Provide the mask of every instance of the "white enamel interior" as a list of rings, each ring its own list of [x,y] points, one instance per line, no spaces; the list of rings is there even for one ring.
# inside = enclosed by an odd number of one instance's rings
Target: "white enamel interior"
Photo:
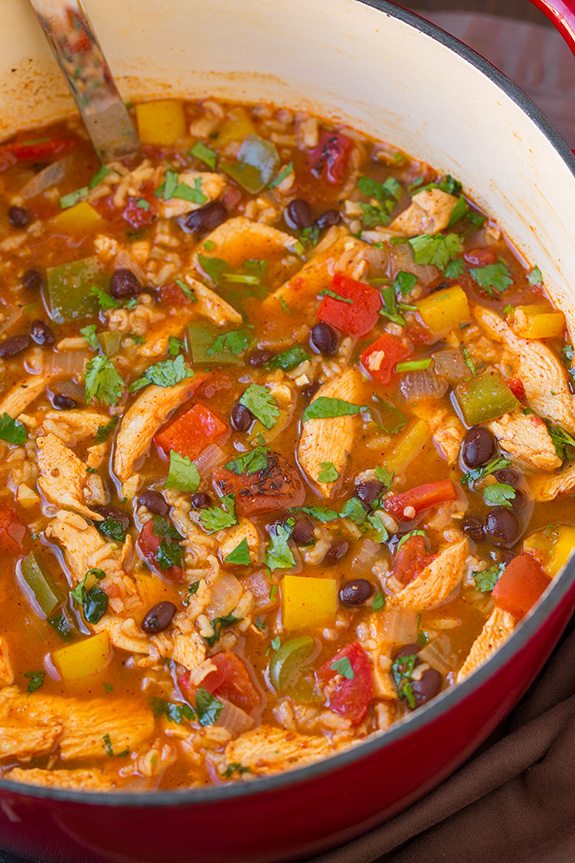
[[[512,99],[468,61],[411,25],[354,0],[125,0],[86,0],[86,6],[125,98],[149,98],[163,94],[205,96],[209,94],[248,101],[269,100],[279,104],[308,106],[332,117],[341,118],[460,178],[482,206],[493,213],[528,260],[540,266],[556,302],[568,312],[575,330],[575,182],[575,177],[541,130]],[[0,0],[3,39],[0,45],[0,138],[22,126],[29,127],[73,110],[70,99],[26,0]]]

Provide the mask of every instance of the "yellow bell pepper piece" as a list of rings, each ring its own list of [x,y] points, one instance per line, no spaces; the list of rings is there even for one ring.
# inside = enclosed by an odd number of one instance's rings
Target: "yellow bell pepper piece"
[[[403,431],[394,445],[384,457],[384,462],[387,469],[398,475],[402,474],[415,459],[420,456],[423,448],[429,441],[431,437],[429,427],[425,421],[418,419],[411,422]]]
[[[523,550],[533,554],[541,563],[545,571],[551,578],[564,568],[575,548],[575,526],[558,524],[552,524],[529,535],[524,541]]]
[[[149,609],[161,601],[174,601],[174,591],[166,582],[156,575],[143,573],[137,576],[137,588],[141,601],[141,608],[139,612],[133,614],[139,624]]]
[[[466,294],[458,284],[439,291],[415,303],[420,318],[435,340],[442,338],[456,327],[471,320],[469,304]]]
[[[64,210],[55,216],[49,222],[54,229],[69,232],[87,233],[94,230],[101,229],[104,223],[104,219],[100,215],[88,202],[83,201],[69,208]]]
[[[565,328],[565,317],[562,312],[551,309],[547,304],[531,304],[516,307],[513,314],[513,321],[512,326],[517,335],[525,338],[534,339],[561,338]]]
[[[240,107],[235,109],[230,112],[230,119],[225,122],[219,131],[216,141],[217,145],[222,147],[233,141],[242,141],[249,136],[256,134],[256,129],[245,109]]]
[[[171,100],[160,100],[136,105],[136,113],[139,133],[141,140],[144,144],[171,145],[179,143],[186,134],[186,121],[182,102]]]
[[[282,622],[286,631],[292,631],[315,628],[333,623],[338,607],[338,594],[337,581],[334,579],[303,576],[285,575],[283,581],[281,590],[282,594]]]
[[[68,681],[78,680],[101,673],[109,664],[112,654],[109,642],[108,633],[104,631],[95,635],[59,649],[52,653],[52,660],[58,672],[63,680]]]

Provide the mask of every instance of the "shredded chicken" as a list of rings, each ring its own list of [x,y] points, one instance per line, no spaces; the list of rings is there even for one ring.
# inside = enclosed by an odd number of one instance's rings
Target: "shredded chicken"
[[[544,471],[552,471],[561,466],[561,460],[558,456],[554,445],[546,425],[542,419],[534,414],[525,414],[519,412],[504,415],[497,420],[488,423],[488,427],[497,439],[502,450],[508,453],[520,464],[530,469]]]
[[[433,235],[443,231],[448,225],[451,214],[458,200],[455,196],[446,193],[438,188],[421,191],[414,196],[411,205],[389,224],[389,230],[408,237],[424,234]]]
[[[495,608],[484,625],[478,637],[474,642],[468,655],[457,675],[457,682],[461,682],[481,665],[488,660],[493,653],[504,643],[514,630],[516,623],[515,619],[509,612]]]
[[[36,439],[36,447],[40,477],[38,481],[38,485],[48,501],[59,506],[66,507],[97,521],[102,520],[103,516],[86,506],[84,502],[84,493],[89,475],[85,464],[52,432]]]
[[[417,612],[436,607],[446,600],[460,583],[465,573],[465,564],[468,553],[468,540],[464,537],[451,543],[442,549],[424,569],[405,587],[398,592],[394,598],[393,602]]]

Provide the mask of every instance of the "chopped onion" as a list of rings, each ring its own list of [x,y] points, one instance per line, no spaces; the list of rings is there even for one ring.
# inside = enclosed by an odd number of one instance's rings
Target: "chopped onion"
[[[85,400],[85,391],[83,386],[73,380],[65,380],[57,383],[53,388],[54,392],[65,395],[73,399],[77,404],[83,404]]]
[[[264,571],[259,570],[244,577],[242,581],[244,588],[250,591],[254,598],[254,606],[257,611],[270,610],[276,603],[270,599],[271,581],[266,575]]]
[[[445,635],[440,635],[429,642],[419,653],[421,660],[427,663],[441,673],[446,674],[454,670],[457,663],[457,657],[452,650],[450,638]]]
[[[90,354],[84,351],[78,350],[76,351],[70,351],[51,353],[48,365],[48,372],[54,376],[71,377],[75,375],[83,375],[86,362],[90,359]]]
[[[461,350],[452,348],[448,348],[437,352],[432,355],[434,360],[434,369],[437,375],[443,377],[450,383],[456,383],[466,378],[469,374],[469,370],[465,363]]]
[[[223,705],[216,724],[221,727],[225,727],[234,738],[249,730],[254,727],[255,723],[254,719],[244,711],[230,702],[221,698],[217,698]]]
[[[394,246],[391,255],[391,269],[393,277],[400,271],[413,273],[417,278],[419,283],[424,287],[426,287],[438,278],[440,274],[436,267],[429,265],[425,266],[417,265],[414,261],[410,246],[406,243]]]
[[[69,165],[69,159],[66,157],[55,162],[49,165],[38,173],[21,188],[20,195],[25,199],[29,199],[34,197],[63,180],[67,172]]]
[[[418,615],[413,611],[407,609],[399,608],[381,612],[380,617],[380,631],[383,641],[393,644],[403,645],[415,642],[417,638],[418,626]]]
[[[448,386],[447,381],[439,378],[435,371],[429,369],[424,371],[414,372],[409,372],[402,375],[400,386],[403,397],[407,400],[412,401],[417,401],[427,398],[441,398],[447,392]]]
[[[360,543],[358,553],[352,558],[351,569],[356,572],[364,572],[371,569],[375,559],[381,550],[381,545],[365,537]]]
[[[208,608],[208,616],[212,619],[229,615],[237,605],[243,593],[243,589],[241,583],[233,574],[221,573],[210,586],[211,599]]]
[[[202,478],[210,478],[214,470],[228,460],[228,457],[222,448],[215,444],[210,444],[197,458],[195,461],[196,466]]]

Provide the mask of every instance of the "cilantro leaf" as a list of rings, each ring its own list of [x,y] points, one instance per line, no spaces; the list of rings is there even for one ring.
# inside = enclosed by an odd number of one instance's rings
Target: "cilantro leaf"
[[[484,487],[483,492],[484,501],[487,505],[494,506],[511,507],[511,502],[516,498],[516,489],[510,484],[496,482]]]
[[[366,410],[366,406],[354,404],[341,399],[321,396],[313,400],[305,410],[302,416],[302,421],[305,422],[314,419],[354,415]]]
[[[352,681],[355,677],[355,673],[348,657],[346,656],[338,660],[336,660],[330,665],[330,669],[335,671],[346,679]]]
[[[201,141],[197,141],[189,151],[190,155],[198,159],[208,165],[212,170],[216,168],[217,160],[217,153],[212,149]]]
[[[407,425],[408,419],[405,414],[392,404],[377,396],[376,400],[378,407],[377,416],[373,419],[376,423],[386,434],[395,435]]]
[[[489,294],[493,294],[493,289],[499,292],[504,292],[514,283],[509,269],[507,265],[503,260],[497,263],[488,265],[481,267],[470,268],[469,272],[478,285]]]
[[[176,198],[185,200],[200,205],[205,203],[209,200],[202,190],[202,178],[198,176],[194,180],[194,188],[185,183],[179,182],[179,173],[167,168],[163,183],[154,192],[155,196],[166,201]]]
[[[366,519],[366,510],[357,497],[352,497],[345,502],[340,513],[340,518],[349,518],[355,525],[362,525]]]
[[[100,346],[96,333],[97,328],[95,324],[90,324],[80,329],[80,333],[85,339],[88,344],[95,352],[99,352]]]
[[[460,195],[455,205],[454,206],[449,218],[448,227],[452,227],[465,217],[469,211],[469,207],[463,195]]]
[[[200,484],[200,476],[197,468],[193,461],[187,456],[183,456],[173,450],[170,450],[170,458],[169,469],[165,484],[165,487],[185,492],[196,492]]]
[[[266,468],[268,463],[269,452],[267,448],[262,446],[257,446],[252,450],[226,463],[224,468],[238,475],[249,476],[257,472]]]
[[[495,563],[481,571],[475,571],[472,573],[476,588],[479,592],[486,593],[492,592],[496,584],[506,567],[505,563],[499,562],[501,563]]]
[[[528,275],[527,279],[530,285],[534,286],[538,286],[542,284],[543,279],[542,274],[538,266],[535,266]]]
[[[108,606],[108,596],[104,590],[95,584],[88,588],[86,586],[87,581],[100,580],[106,577],[106,573],[100,569],[94,568],[87,571],[81,580],[71,592],[71,596],[82,609],[85,620],[89,623],[97,623],[103,616],[107,610]]]
[[[105,311],[119,308],[122,304],[107,292],[96,286],[91,289],[90,294],[95,297],[102,311]]]
[[[101,401],[109,405],[116,405],[120,399],[124,390],[125,382],[110,359],[103,355],[97,355],[87,362],[85,373],[85,390],[87,404],[94,399]]]
[[[184,351],[185,347],[183,341],[171,335],[168,338],[168,355],[171,357],[175,357]]]
[[[462,252],[463,248],[460,237],[454,233],[450,233],[446,235],[438,234],[433,236],[426,234],[420,235],[412,238],[408,241],[413,251],[415,263],[423,266],[428,265],[432,265],[444,270],[452,259]]]
[[[402,536],[397,544],[396,548],[396,552],[412,537],[417,536],[428,537],[425,531],[421,529],[415,529],[406,533]]]
[[[293,162],[290,162],[284,166],[272,180],[268,183],[268,188],[275,188],[279,186],[283,181],[288,176],[294,171],[294,167]]]
[[[384,466],[378,466],[375,468],[375,472],[377,480],[383,484],[386,489],[390,489],[392,485],[395,474],[393,471],[391,472]]]
[[[218,336],[207,350],[207,354],[210,356],[221,353],[228,352],[236,356],[238,356],[246,351],[250,347],[251,341],[246,329],[240,329],[222,334]]]
[[[223,708],[223,703],[202,687],[199,687],[197,691],[195,706],[199,724],[204,727],[215,724]]]
[[[251,384],[244,392],[239,400],[241,404],[249,410],[262,424],[268,430],[272,428],[276,423],[280,415],[280,411],[273,395],[267,387],[255,384]]]
[[[449,262],[449,264],[445,267],[444,272],[445,277],[451,279],[456,279],[460,277],[463,273],[465,269],[465,264],[463,258],[457,258]]]
[[[127,529],[122,522],[110,515],[103,520],[96,523],[97,529],[104,535],[116,541],[123,542],[125,538]]]
[[[381,513],[377,512],[370,513],[367,517],[367,520],[375,533],[376,541],[382,544],[388,541],[389,537],[389,533],[382,519]]]
[[[412,272],[400,271],[396,275],[393,284],[393,289],[395,293],[399,293],[403,297],[410,293],[417,284],[417,277]]]
[[[331,483],[336,481],[339,477],[339,473],[332,462],[322,462],[320,465],[320,470],[317,479],[319,483]]]
[[[11,417],[8,413],[4,412],[0,417],[0,439],[10,443],[19,445],[25,443],[28,437],[28,432],[25,426],[19,421]]]
[[[201,510],[199,518],[201,526],[210,534],[235,525],[237,521],[235,509],[235,503],[233,495],[226,495],[221,498],[221,507],[209,507]]]
[[[98,443],[105,441],[110,434],[115,428],[120,418],[116,416],[111,418],[107,424],[99,426],[98,427],[95,434],[95,442]]]
[[[233,762],[227,765],[221,774],[222,778],[229,779],[233,777],[234,773],[236,773],[240,776],[252,772],[251,768],[249,766],[245,766],[240,763]]]
[[[338,512],[329,508],[321,506],[315,506],[307,506],[294,508],[295,511],[302,512],[314,519],[323,523],[327,523],[338,519],[340,515]]]
[[[291,370],[296,367],[309,358],[307,351],[300,345],[296,345],[277,355],[271,359],[268,365],[272,368],[278,368],[287,371]]]
[[[400,697],[407,701],[408,705],[412,709],[416,708],[416,703],[412,683],[412,676],[418,659],[417,654],[404,654],[395,658],[392,664],[391,671],[393,681]]]
[[[558,456],[562,461],[575,459],[575,439],[565,430],[561,427],[548,425],[548,430]]]
[[[471,483],[479,480],[499,470],[510,466],[511,462],[502,456],[496,456],[495,458],[481,467],[472,469],[466,472],[462,477],[460,481],[462,485],[467,486]]]
[[[385,606],[385,597],[381,590],[378,589],[375,594],[372,603],[372,607],[371,605],[373,611],[377,611],[382,610]]]
[[[353,299],[344,297],[336,292],[330,289],[325,289],[319,292],[318,297],[322,297],[326,296],[346,304],[353,304]]]
[[[27,690],[30,694],[36,691],[43,685],[45,678],[45,673],[42,671],[32,671],[30,672],[25,672],[24,677],[28,679]]]
[[[251,559],[249,547],[245,537],[224,559],[224,563],[247,566],[251,564]]]
[[[193,376],[194,372],[186,366],[183,355],[179,354],[176,358],[160,361],[148,367],[144,372],[144,374],[130,385],[130,390],[134,392],[150,384],[153,384],[164,388],[176,385],[182,381]]]
[[[184,720],[190,721],[196,718],[196,714],[193,708],[185,702],[170,702],[160,698],[153,698],[151,701],[151,707],[154,714],[158,717],[164,716],[170,721],[178,724],[182,724]]]
[[[270,543],[266,549],[265,553],[264,562],[268,567],[272,571],[279,569],[288,569],[295,566],[295,559],[291,549],[288,543],[293,527],[293,519],[289,519],[285,524],[275,524],[270,531]]]
[[[183,563],[183,554],[182,549],[178,542],[173,539],[166,538],[161,540],[156,557],[159,568],[163,571],[168,570],[175,566],[182,567]]]
[[[193,289],[182,280],[180,279],[174,279],[175,283],[190,302],[194,303],[199,302]]]
[[[175,527],[167,517],[163,516],[153,515],[153,531],[156,536],[159,537],[181,540],[181,536]]]

